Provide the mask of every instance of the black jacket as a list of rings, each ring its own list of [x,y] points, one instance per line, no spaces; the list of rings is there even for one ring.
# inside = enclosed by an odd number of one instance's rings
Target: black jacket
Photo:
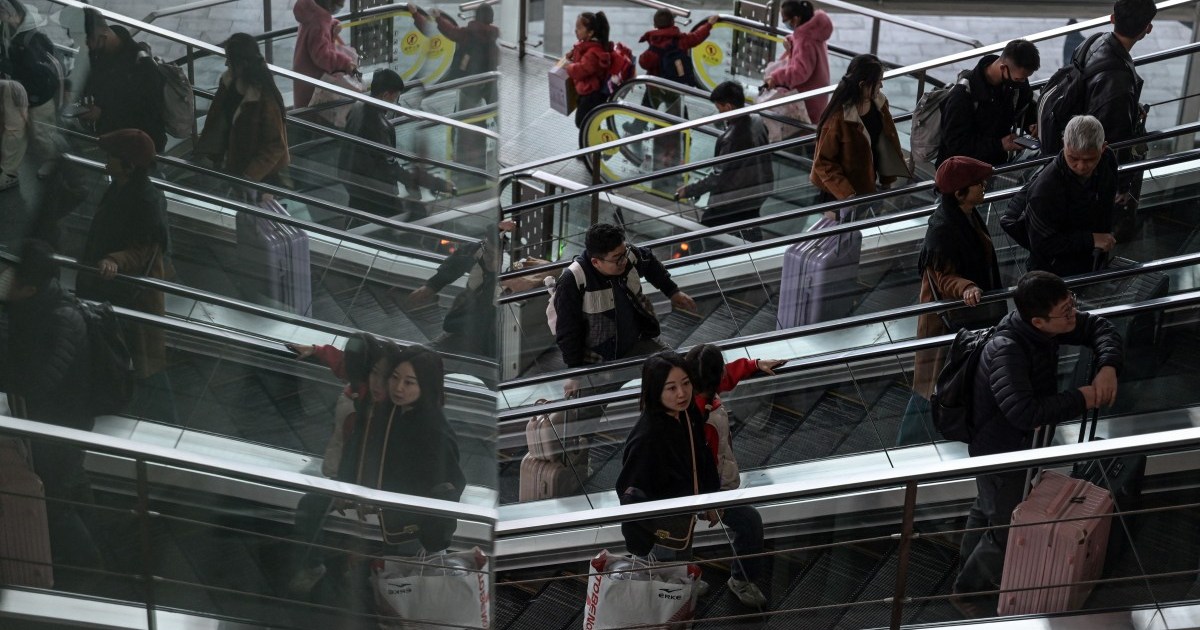
[[[118,25],[109,25],[121,42],[121,49],[112,55],[92,55],[90,72],[83,95],[92,97],[102,112],[94,127],[98,135],[121,129],[134,128],[144,131],[154,142],[158,153],[165,149],[166,135],[163,117],[163,81],[146,45],[134,41],[126,29]]]
[[[424,284],[437,293],[456,279],[469,273],[464,290],[457,295],[448,310],[443,322],[443,329],[449,333],[471,335],[477,343],[470,346],[485,353],[494,341],[494,321],[496,310],[494,298],[497,279],[495,271],[495,249],[489,241],[468,244],[458,248],[440,264],[435,274]]]
[[[717,225],[756,217],[769,192],[773,189],[774,173],[770,154],[765,154],[716,166],[707,177],[685,187],[683,196],[693,198],[711,192],[704,215],[704,225]],[[751,114],[731,119],[728,126],[716,141],[715,157],[734,153],[766,145],[769,141],[767,129],[758,115]]]
[[[697,482],[700,494],[720,490],[720,480],[712,454],[705,442],[705,418],[693,404],[682,417],[691,421],[691,440],[689,449],[689,434],[687,425],[661,412],[644,412],[626,439],[621,466],[615,489],[622,504],[674,498],[695,494],[692,473],[692,458],[695,457]],[[641,555],[648,553],[653,542],[646,524],[627,523],[622,526],[630,552]]]
[[[924,272],[927,268],[939,271],[953,270],[954,274],[965,278],[976,284],[983,292],[1001,288],[999,268],[992,244],[980,242],[980,232],[987,234],[987,226],[974,208],[969,216],[956,204],[943,200],[928,221],[928,225],[918,260],[918,268]],[[958,296],[940,296],[946,299]]]
[[[395,183],[399,181],[409,190],[415,190],[415,176],[398,162],[394,156],[385,155],[382,151],[353,143],[345,143],[339,156],[338,167],[341,175],[347,183],[348,190],[353,194],[361,194],[361,188],[393,198],[397,193]],[[389,122],[390,111],[361,102],[354,104],[348,117],[345,131],[357,137],[395,149],[397,145],[393,126]]]
[[[14,36],[8,49],[8,57],[0,60],[0,73],[8,75],[20,83],[26,90],[30,106],[35,107],[49,102],[59,95],[62,89],[62,70],[54,56],[54,48],[50,39],[44,34],[35,30],[29,30],[18,33]]]
[[[467,483],[460,466],[456,434],[437,405],[418,405],[405,413],[388,401],[369,408],[364,402],[359,405],[358,420],[346,444],[337,479],[371,488],[448,501],[458,501]],[[413,514],[401,511],[385,510],[381,517],[384,539],[389,543],[398,543],[415,534],[427,551],[438,551],[448,547],[457,525],[456,519]]]
[[[1024,127],[1035,122],[1032,106],[1033,92],[1027,81],[993,87],[986,81],[986,68],[999,57],[990,54],[982,58],[966,78],[969,86],[955,85],[943,104],[941,124],[942,136],[938,151],[938,164],[953,156],[968,156],[997,166],[1008,161],[1010,154],[1002,147],[1001,139],[1013,131],[1013,126]]]
[[[564,270],[557,281],[553,296],[556,318],[556,341],[566,365],[570,367],[622,358],[638,340],[657,338],[662,330],[647,296],[643,293],[640,278],[644,277],[669,298],[679,290],[667,271],[648,248],[628,246],[630,260],[622,276],[605,276],[593,267],[587,254],[576,256],[572,264],[580,267],[584,278],[582,291],[571,268]]]
[[[1090,179],[1084,182],[1070,170],[1061,151],[1039,174],[1029,189],[1027,212],[1027,226],[1031,252],[1028,266],[1032,270],[1044,270],[1066,277],[1092,271],[1094,266],[1092,233],[1112,233],[1114,200],[1117,189],[1117,159],[1111,150],[1106,150]]]
[[[1034,429],[1040,426],[1063,422],[1080,417],[1086,408],[1085,398],[1076,386],[1061,392],[1057,391],[1058,348],[1060,344],[1087,345],[1095,351],[1096,369],[1110,365],[1120,372],[1123,354],[1121,338],[1113,325],[1105,318],[1080,312],[1077,316],[1075,330],[1052,338],[1037,330],[1014,311],[1004,318],[997,327],[997,333],[985,346],[976,374],[973,393],[973,409],[976,435],[969,447],[972,456],[1000,453],[1030,448]]]
[[[1121,44],[1113,32],[1099,38],[1088,51],[1084,63],[1085,73],[1089,75],[1087,83],[1087,113],[1096,117],[1103,124],[1106,142],[1113,143],[1133,138],[1140,116],[1139,103],[1143,82],[1137,73],[1130,53]]]
[[[170,252],[170,244],[165,197],[162,191],[151,183],[146,175],[132,177],[123,185],[115,181],[105,191],[91,223],[80,262],[95,267],[100,260],[113,253],[140,247],[156,245],[165,256]],[[118,303],[123,306],[131,306],[129,299],[130,285],[100,280],[95,274],[82,274],[77,281],[77,294],[88,299]],[[147,275],[144,269],[125,270],[134,275]]]
[[[76,303],[60,286],[55,279],[46,288],[27,300],[8,303],[9,335],[6,362],[7,382],[11,392],[24,398],[28,419],[89,431],[93,428],[93,418],[86,408],[90,394],[90,356],[86,324]]]

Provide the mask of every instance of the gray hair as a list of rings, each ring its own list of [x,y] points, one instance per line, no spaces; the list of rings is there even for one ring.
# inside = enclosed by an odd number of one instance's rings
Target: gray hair
[[[1065,127],[1063,137],[1064,146],[1079,151],[1094,151],[1103,149],[1105,139],[1104,127],[1096,117],[1089,115],[1079,115],[1072,118]]]

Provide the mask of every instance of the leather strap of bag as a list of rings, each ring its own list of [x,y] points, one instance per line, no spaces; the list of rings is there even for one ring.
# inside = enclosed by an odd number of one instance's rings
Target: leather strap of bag
[[[693,479],[693,495],[699,494],[697,466],[695,451],[694,436],[689,414],[687,410],[684,410],[684,417],[688,430],[689,438],[689,451],[691,455]]]
[[[925,276],[929,284],[934,301],[942,301],[940,296],[933,278],[928,269],[925,269]],[[938,311],[938,316],[948,331],[955,332],[955,328],[950,319],[947,311]]]

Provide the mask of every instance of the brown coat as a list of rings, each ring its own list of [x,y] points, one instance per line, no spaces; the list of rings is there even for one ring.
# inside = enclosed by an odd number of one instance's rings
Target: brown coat
[[[240,84],[234,90],[231,72],[227,71],[222,77],[198,144],[197,152],[213,159],[215,163],[222,164],[225,172],[256,182],[268,180],[281,172],[290,162],[290,158],[283,110],[272,94],[264,94],[257,87]],[[237,97],[239,93],[244,95],[238,104]]]
[[[134,334],[130,335],[129,344],[139,379],[161,372],[166,366],[166,350],[164,329],[158,326],[137,325]],[[159,245],[144,245],[110,253],[106,256],[117,263],[119,273],[134,276],[141,276],[149,271],[145,278],[166,279],[170,275]],[[140,288],[134,295],[132,303],[119,305],[142,312],[157,315],[165,315],[165,299],[162,291]]]
[[[874,100],[883,120],[883,128],[880,138],[881,164],[875,164],[870,137],[854,104],[845,106],[830,116],[820,131],[810,179],[815,186],[839,199],[876,192],[876,179],[886,187],[898,178],[911,176],[903,155],[897,130],[885,97],[881,94]]]

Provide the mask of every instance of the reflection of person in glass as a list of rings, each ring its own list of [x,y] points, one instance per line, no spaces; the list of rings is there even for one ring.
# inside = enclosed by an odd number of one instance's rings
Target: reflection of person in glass
[[[386,400],[375,405],[364,421],[362,415],[347,443],[339,477],[372,488],[430,498],[457,501],[465,486],[465,477],[460,467],[457,437],[444,415],[444,375],[441,355],[423,346],[415,345],[398,352],[390,361]],[[457,524],[454,519],[420,515],[385,509],[380,518],[385,547],[417,540],[425,551],[439,551],[448,547]]]

